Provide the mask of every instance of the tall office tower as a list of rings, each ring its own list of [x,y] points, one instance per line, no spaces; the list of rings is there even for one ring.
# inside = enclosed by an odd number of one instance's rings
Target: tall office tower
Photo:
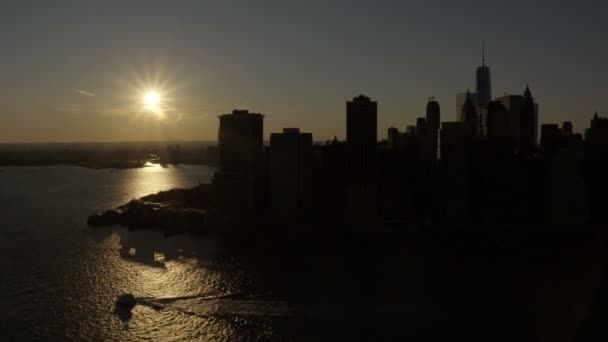
[[[465,123],[469,130],[469,134],[473,135],[477,135],[478,129],[479,120],[477,111],[471,97],[470,92],[467,92],[467,96],[464,104],[461,110],[461,117],[464,119],[461,121]]]
[[[282,133],[273,133],[270,137],[269,178],[269,192],[271,216],[277,219],[304,219],[306,215],[310,214],[312,202],[313,170],[312,159],[312,133],[301,133],[298,128],[285,128]]]
[[[585,143],[587,146],[587,148],[596,151],[601,151],[608,155],[608,118],[599,117],[597,111],[590,123],[590,128],[585,130]]]
[[[431,155],[431,159],[435,161],[438,157],[438,145],[440,125],[440,106],[438,102],[437,102],[432,96],[427,104],[426,112],[427,134],[429,136]]]
[[[436,135],[440,128],[440,106],[438,102],[437,102],[432,96],[427,104],[426,111],[426,117],[427,129],[429,133]]]
[[[419,117],[416,121],[416,135],[419,136],[426,136],[427,134],[427,123],[425,118]]]
[[[377,103],[365,96],[361,95],[347,102],[347,154],[346,158],[347,164],[346,172],[347,184],[345,196],[345,218],[352,223],[358,223],[375,221],[378,213],[377,198],[376,152],[377,146]]]
[[[440,140],[441,147],[440,156],[442,161],[447,162],[453,161],[460,162],[466,159],[467,153],[467,145],[471,138],[470,129],[466,123],[460,122],[443,122],[440,132]]]
[[[220,170],[227,172],[238,172],[249,173],[256,169],[262,163],[263,157],[263,115],[258,113],[251,113],[247,110],[235,110],[230,114],[224,114],[219,116],[220,123],[219,130],[218,139],[220,158]]]
[[[585,164],[588,171],[587,182],[591,200],[591,205],[593,220],[604,225],[608,223],[608,215],[606,215],[606,193],[608,193],[608,179],[606,176],[608,173],[608,163],[605,162],[608,160],[608,118],[599,117],[597,111],[591,121],[590,128],[585,130]]]
[[[466,102],[467,96],[470,96],[472,102],[477,109],[479,107],[478,102],[478,98],[476,93],[465,92],[463,93],[458,93],[456,96],[456,121],[463,122],[464,122],[464,118],[461,116],[462,112],[462,108],[465,102]]]
[[[561,136],[561,132],[557,124],[542,124],[541,127],[541,139],[540,146],[541,144],[541,149],[545,155],[553,155],[557,147],[559,140]]]
[[[497,98],[496,101],[500,102],[508,112],[505,122],[504,128],[508,131],[508,141],[514,149],[521,150],[521,108],[523,100],[523,96],[519,95],[504,95],[504,96]]]
[[[479,109],[487,108],[487,106],[492,99],[491,83],[491,79],[490,68],[485,65],[485,41],[482,48],[482,66],[478,67],[476,74],[476,89],[479,102]]]
[[[568,136],[574,135],[573,126],[573,125],[571,121],[564,121],[562,125],[562,133],[563,135]]]
[[[361,171],[370,169],[374,167],[375,163],[377,143],[377,103],[364,95],[360,95],[347,102],[347,132],[348,166],[356,171]]]
[[[398,142],[400,137],[400,133],[398,129],[394,127],[389,127],[387,133],[387,139],[389,148],[396,150],[399,144]]]
[[[521,154],[529,154],[533,153],[536,147],[538,118],[538,104],[535,103],[530,90],[527,85],[519,110],[518,117],[519,125],[518,130],[519,139],[518,147]]]
[[[217,196],[216,200],[220,213],[225,215],[226,219],[232,221],[242,219],[264,204],[263,167],[263,114],[250,113],[246,110],[235,110],[230,114],[224,114],[219,116],[220,123],[218,136],[220,171],[215,174],[213,182]]]
[[[498,142],[502,144],[509,144],[512,142],[511,131],[509,125],[511,112],[504,106],[503,101],[491,101],[488,105],[488,110],[486,126],[486,135],[489,140],[493,142]]]

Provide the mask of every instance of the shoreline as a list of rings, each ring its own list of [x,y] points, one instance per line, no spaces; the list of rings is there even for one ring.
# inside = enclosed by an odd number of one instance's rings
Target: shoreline
[[[486,225],[464,224],[455,225],[437,224],[418,224],[406,221],[384,220],[355,224],[340,222],[277,222],[262,216],[252,217],[249,222],[228,220],[219,216],[212,203],[213,193],[212,184],[200,184],[193,188],[177,188],[148,195],[131,201],[116,208],[103,211],[89,216],[87,222],[88,226],[110,226],[117,225],[126,227],[130,230],[161,230],[166,237],[182,234],[217,234],[228,237],[253,237],[262,236],[266,239],[274,239],[281,237],[288,239],[292,236],[314,236],[318,239],[339,236],[346,237],[350,235],[363,236],[411,234],[420,232],[429,233],[455,233],[488,234],[494,233],[511,234],[527,233],[531,234],[540,233],[603,232],[606,227],[589,223],[580,225],[560,225],[502,224]],[[288,224],[289,230],[283,228]]]
[[[16,163],[4,164],[0,162],[0,168],[21,167],[50,167],[69,166],[78,167],[95,170],[111,170],[134,169],[139,169],[159,165],[164,167],[184,165],[205,166],[213,167],[215,166],[204,163],[161,163],[157,161],[129,161],[125,162],[92,163],[60,163],[62,162],[54,163]]]

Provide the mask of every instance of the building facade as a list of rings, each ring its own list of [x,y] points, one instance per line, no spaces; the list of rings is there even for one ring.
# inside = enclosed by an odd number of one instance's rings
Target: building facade
[[[312,207],[313,167],[312,133],[302,133],[296,128],[285,128],[282,133],[273,133],[270,137],[269,172],[269,191],[271,216],[280,219],[305,219],[310,213]]]
[[[476,93],[478,97],[478,104],[480,108],[478,110],[482,108],[486,108],[491,100],[492,102],[492,95],[491,76],[490,69],[485,63],[485,42],[482,48],[482,65],[477,68],[476,75]]]
[[[345,194],[345,217],[352,222],[361,223],[376,220],[378,211],[377,202],[378,193],[377,180],[377,103],[364,95],[360,95],[347,102],[347,112],[346,173],[347,183]]]
[[[218,148],[219,152],[219,172],[216,173],[212,182],[215,190],[218,208],[221,214],[231,221],[243,219],[253,214],[264,205],[265,191],[264,178],[263,115],[258,113],[250,113],[246,110],[235,110],[230,114],[224,114],[219,116]]]

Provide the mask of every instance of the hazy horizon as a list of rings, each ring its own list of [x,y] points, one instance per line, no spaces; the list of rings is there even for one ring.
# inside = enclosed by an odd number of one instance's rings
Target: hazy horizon
[[[0,65],[0,143],[60,143],[151,141],[216,141],[219,115],[240,108],[265,114],[265,138],[287,126],[313,133],[315,141],[345,137],[345,102],[362,92],[378,102],[378,138],[385,138],[388,126],[404,129],[423,114],[429,97],[434,96],[441,104],[443,122],[456,120],[456,93],[475,89],[475,69],[481,64],[481,42],[485,39],[487,62],[492,71],[493,97],[523,93],[527,82],[540,106],[540,124],[573,121],[575,131],[583,133],[595,111],[606,116],[608,107],[603,98],[608,88],[602,76],[608,74],[608,48],[600,43],[608,27],[606,6],[593,6],[593,0],[563,5],[548,1],[499,3],[491,0],[462,2],[416,1],[405,4],[395,1],[367,2],[359,1],[309,2],[301,4],[233,2],[209,3],[199,1],[55,2],[10,1],[4,4],[0,18],[3,61]],[[148,91],[157,91],[161,100],[150,109],[142,101]]]

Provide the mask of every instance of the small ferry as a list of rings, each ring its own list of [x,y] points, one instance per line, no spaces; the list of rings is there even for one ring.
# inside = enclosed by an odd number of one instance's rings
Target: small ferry
[[[119,296],[116,301],[116,306],[119,307],[125,308],[130,310],[131,309],[136,306],[137,302],[135,298],[132,294],[128,293]]]

